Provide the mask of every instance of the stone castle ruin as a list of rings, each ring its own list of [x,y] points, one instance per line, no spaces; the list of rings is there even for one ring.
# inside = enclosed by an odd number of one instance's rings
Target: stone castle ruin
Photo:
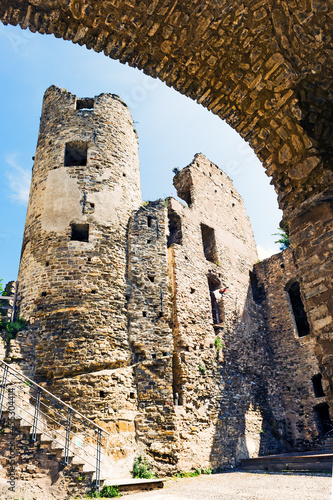
[[[21,370],[108,431],[110,435],[107,453],[121,473],[128,473],[135,457],[141,454],[148,456],[152,469],[164,475],[197,467],[219,469],[234,467],[243,458],[295,450],[309,450],[331,426],[326,398],[328,384],[322,377],[315,350],[316,343],[299,284],[300,279],[292,247],[259,263],[251,227],[243,202],[229,177],[202,154],[197,154],[191,163],[175,175],[174,184],[181,202],[172,198],[143,203],[141,199],[137,137],[128,108],[120,98],[110,93],[83,99],[53,85],[45,93],[31,186],[18,280],[18,314],[27,320],[29,327],[12,340],[8,356]]]

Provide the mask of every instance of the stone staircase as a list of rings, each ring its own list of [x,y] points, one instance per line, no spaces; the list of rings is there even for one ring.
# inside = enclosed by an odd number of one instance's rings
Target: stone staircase
[[[15,473],[17,479],[31,482],[35,478],[51,478],[52,484],[62,483],[65,498],[107,485],[118,486],[120,492],[149,490],[163,487],[163,479],[153,479],[145,480],[129,478],[112,478],[112,461],[103,449],[102,444],[107,442],[110,435],[106,431],[60,400],[45,389],[4,362],[0,361],[0,401],[0,459],[1,471],[7,478],[11,463],[10,454],[11,445],[15,450]],[[11,402],[11,393],[15,396]]]

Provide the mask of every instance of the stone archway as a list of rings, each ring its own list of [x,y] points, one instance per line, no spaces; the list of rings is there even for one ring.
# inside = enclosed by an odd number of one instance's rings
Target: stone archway
[[[291,240],[300,278],[301,288],[313,334],[317,339],[317,355],[326,381],[332,382],[333,371],[332,367],[333,345],[331,338],[333,309],[331,236],[333,215],[331,154],[332,146],[332,124],[331,42],[330,25],[333,14],[331,0],[250,0],[246,2],[239,0],[154,0],[150,2],[141,2],[134,0],[112,0],[101,2],[94,0],[0,0],[0,19],[4,24],[8,23],[69,40],[143,70],[147,74],[159,78],[180,92],[190,97],[224,119],[247,140],[262,162],[276,189],[280,205],[290,226]]]

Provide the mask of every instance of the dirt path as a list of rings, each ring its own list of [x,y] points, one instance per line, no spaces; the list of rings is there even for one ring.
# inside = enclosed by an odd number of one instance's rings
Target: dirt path
[[[331,500],[331,490],[332,480],[331,476],[271,473],[272,474],[236,472],[208,475],[203,475],[198,477],[173,480],[167,481],[163,490],[126,495],[123,499],[130,500],[233,500],[245,499],[250,500]]]

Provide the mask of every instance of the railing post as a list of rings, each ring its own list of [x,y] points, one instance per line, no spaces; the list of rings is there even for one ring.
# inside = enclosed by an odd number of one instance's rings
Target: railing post
[[[32,441],[34,441],[35,442],[37,438],[37,428],[39,415],[40,403],[41,392],[41,388],[38,388],[37,390],[35,408],[34,419],[33,423],[32,434]]]
[[[0,418],[2,418],[2,412],[4,397],[6,386],[8,371],[8,367],[6,364],[3,369],[3,375],[1,387],[0,402]]]
[[[100,479],[101,455],[101,430],[99,427],[97,430],[97,444],[96,463],[96,480],[95,485],[96,483],[96,488],[99,492],[100,486]]]
[[[68,408],[67,418],[66,427],[65,449],[65,456],[64,461],[66,465],[69,463],[69,451],[70,435],[71,419],[72,413],[72,409],[70,408]]]

